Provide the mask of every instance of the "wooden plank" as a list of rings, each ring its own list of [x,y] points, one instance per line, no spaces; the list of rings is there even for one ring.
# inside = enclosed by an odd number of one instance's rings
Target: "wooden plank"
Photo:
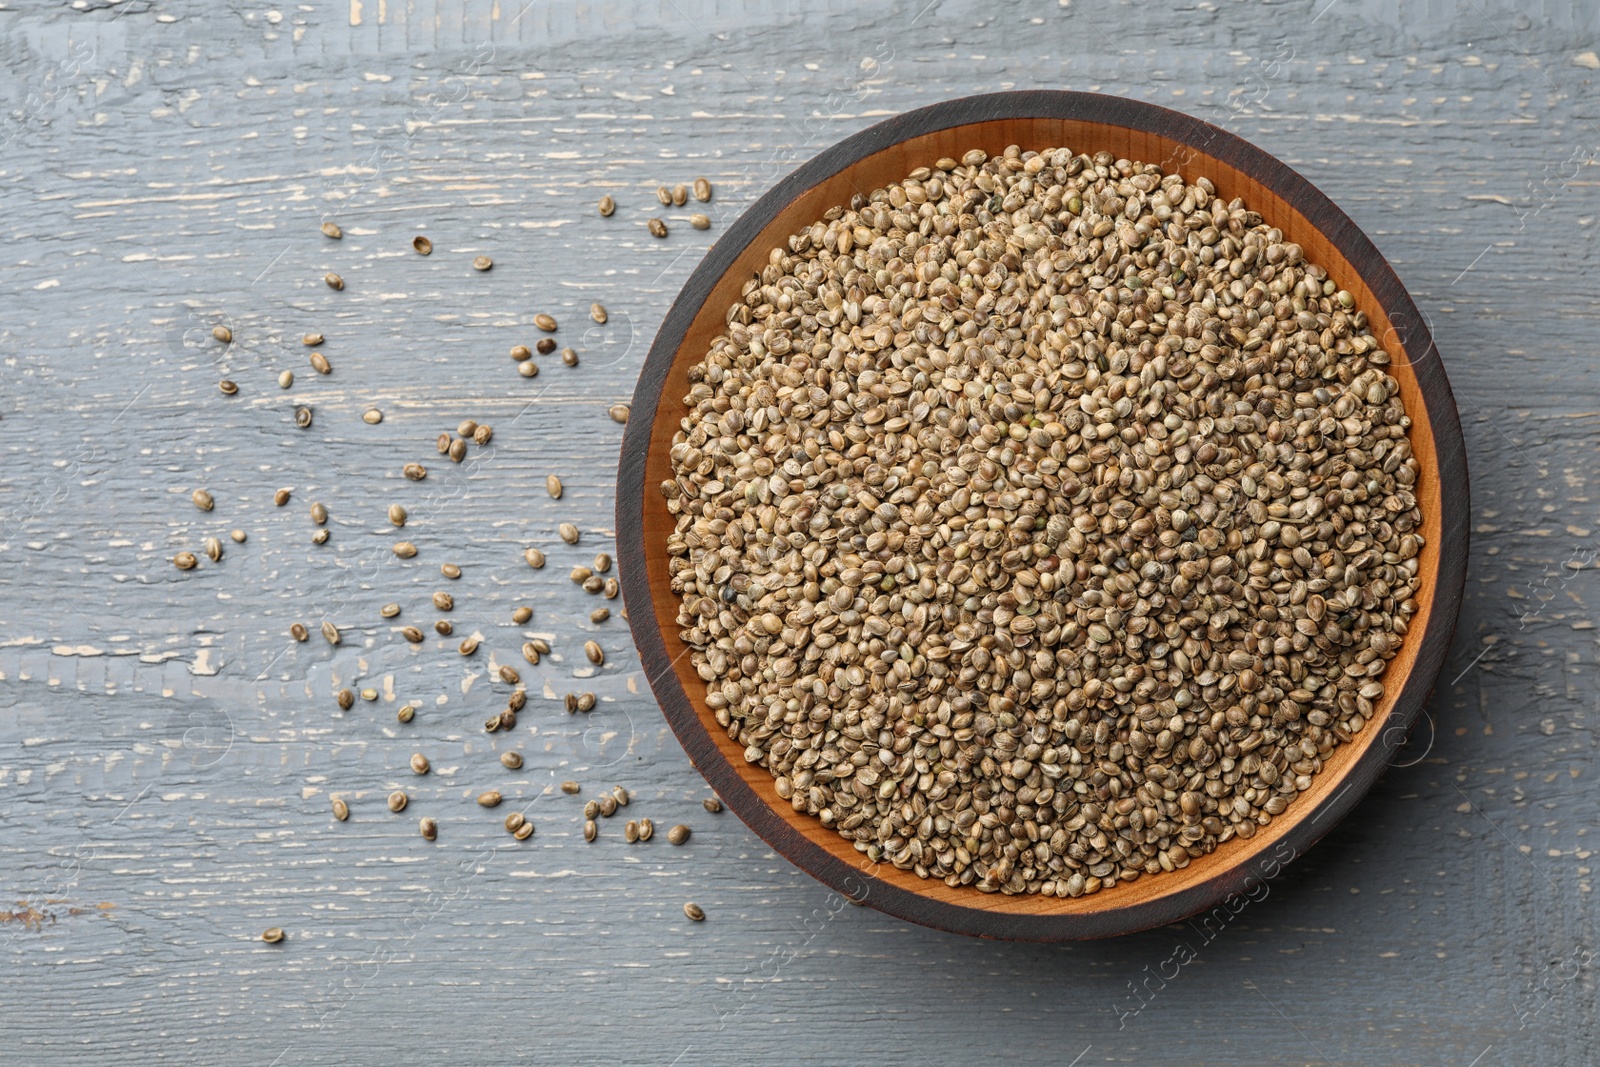
[[[1596,217],[1593,6],[1318,4],[1018,7],[949,0],[776,8],[741,0],[552,4],[367,0],[324,7],[86,2],[0,11],[0,142],[0,581],[0,900],[0,1040],[19,1063],[152,1062],[192,1048],[222,1063],[405,1062],[438,1050],[470,1062],[768,1063],[862,1058],[931,1063],[1005,1054],[1055,1062],[1587,1063],[1596,1011],[1590,830],[1595,702],[1595,307],[1585,259]],[[1473,554],[1460,630],[1430,710],[1439,737],[1236,917],[1096,944],[1046,947],[959,940],[846,905],[699,801],[705,791],[650,699],[620,619],[598,626],[609,662],[594,679],[574,677],[593,601],[564,575],[608,544],[620,430],[604,409],[628,395],[657,323],[708,244],[780,174],[879,117],[966,93],[1035,86],[1123,93],[1218,121],[1302,171],[1367,230],[1429,317],[1460,404],[1473,476]],[[635,812],[696,827],[690,846],[624,846],[614,818],[585,846],[577,800],[554,790],[566,778],[635,790]],[[517,734],[528,768],[505,773],[481,724],[507,691],[486,677],[490,660],[516,662],[532,688]],[[428,594],[449,585],[457,631],[486,637],[470,663],[438,639],[413,652],[376,612],[396,600],[404,623],[432,624]],[[709,235],[670,212],[667,241],[646,235],[655,185],[705,174],[717,186]],[[520,379],[506,353],[546,309],[584,362]],[[495,425],[495,442],[459,468],[433,453],[433,437],[466,416]],[[526,805],[539,833],[517,845],[469,798],[492,785]],[[166,560],[236,526],[250,534],[218,563],[181,575]],[[527,668],[509,610],[523,602],[561,654]],[[416,560],[393,561],[384,509],[397,499],[412,509]],[[285,635],[328,614],[346,629],[339,649]],[[596,722],[570,719],[554,699],[571,689],[601,696]],[[298,338],[322,330],[334,374],[315,375]],[[330,694],[353,683],[386,693],[340,716]],[[328,545],[309,544],[311,500],[332,511]],[[381,805],[401,785],[414,794],[403,817]],[[554,539],[564,519],[584,528],[579,549]],[[350,823],[330,817],[330,793],[352,798]],[[520,562],[529,543],[551,554],[542,573]],[[237,338],[226,353],[205,338],[219,321]],[[325,213],[346,228],[337,245],[316,232]],[[422,814],[441,819],[438,843],[416,836]],[[217,495],[212,514],[187,501],[197,484]],[[405,767],[414,750],[437,768],[421,781]],[[568,486],[558,506],[542,490],[551,470]],[[310,402],[314,427],[295,430],[292,405]],[[404,699],[423,705],[409,728],[393,720]],[[584,317],[595,299],[612,314],[603,331]],[[622,207],[603,221],[592,204],[609,191]],[[422,484],[399,475],[413,458],[431,468]],[[429,259],[409,251],[416,231],[436,242]],[[254,940],[272,924],[290,931],[277,947]],[[707,908],[704,925],[681,918],[688,898]]]

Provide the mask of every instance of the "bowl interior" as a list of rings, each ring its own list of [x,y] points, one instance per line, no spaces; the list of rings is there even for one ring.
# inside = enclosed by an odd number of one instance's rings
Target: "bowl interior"
[[[1434,431],[1413,365],[1418,358],[1437,358],[1422,324],[1391,321],[1369,283],[1310,218],[1251,175],[1178,139],[1111,123],[1057,118],[999,118],[942,129],[893,144],[857,161],[795,196],[739,252],[694,315],[666,378],[651,427],[642,501],[644,552],[655,616],[672,668],[713,743],[748,789],[799,834],[840,861],[860,870],[864,894],[874,877],[912,894],[954,906],[1016,916],[1072,916],[1138,908],[1160,898],[1197,891],[1203,884],[1270,853],[1293,824],[1349,785],[1350,772],[1380,741],[1404,679],[1410,675],[1434,610],[1442,540],[1440,485]],[[1250,840],[1233,839],[1179,871],[1152,876],[1075,899],[1022,895],[986,894],[872,862],[813,816],[795,812],[776,792],[769,772],[745,761],[742,746],[728,737],[704,703],[705,686],[693,669],[676,620],[680,600],[670,589],[665,543],[675,524],[657,487],[672,476],[669,455],[672,438],[686,412],[687,368],[704,357],[712,338],[725,329],[725,314],[747,279],[765,265],[770,250],[832,208],[902,178],[914,169],[977,147],[996,154],[1013,143],[1028,151],[1062,146],[1091,154],[1104,150],[1123,158],[1159,163],[1190,181],[1206,176],[1224,201],[1238,197],[1293,241],[1368,313],[1371,331],[1386,347],[1412,425],[1409,438],[1422,470],[1414,488],[1423,517],[1418,614],[1411,621],[1408,636],[1384,676],[1387,691],[1370,722],[1352,742],[1338,746],[1309,790]],[[1341,214],[1323,224],[1350,226]],[[724,795],[737,812],[739,798]]]

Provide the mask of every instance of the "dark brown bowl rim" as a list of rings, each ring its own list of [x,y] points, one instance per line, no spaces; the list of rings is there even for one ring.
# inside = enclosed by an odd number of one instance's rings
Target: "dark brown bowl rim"
[[[1451,389],[1428,326],[1387,261],[1354,222],[1308,180],[1271,155],[1220,127],[1157,105],[1103,94],[1038,90],[979,95],[945,101],[887,119],[832,145],[783,179],[740,216],[701,261],[670,308],[643,365],[624,436],[618,477],[616,522],[620,578],[632,631],[648,681],[671,727],[697,769],[734,812],[777,852],[845,897],[898,917],[945,931],[997,939],[1056,941],[1115,936],[1174,922],[1210,908],[1272,877],[1349,813],[1391,764],[1431,693],[1451,642],[1462,596],[1467,559],[1469,505],[1464,442]],[[1050,119],[1088,121],[1162,135],[1229,164],[1279,195],[1314,223],[1370,287],[1393,324],[1407,323],[1405,346],[1431,425],[1439,474],[1442,542],[1433,600],[1417,657],[1376,742],[1347,770],[1343,788],[1301,812],[1271,852],[1231,867],[1183,891],[1087,914],[1010,914],[929,899],[843,861],[800,834],[747,785],[722,755],[672,666],[651,600],[642,514],[646,454],[661,393],[684,337],[717,282],[764,227],[800,194],[846,168],[898,142],[953,127],[1006,119]]]

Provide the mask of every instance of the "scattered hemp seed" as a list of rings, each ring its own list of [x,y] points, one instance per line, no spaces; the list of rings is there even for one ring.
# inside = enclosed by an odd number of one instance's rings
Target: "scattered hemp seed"
[[[350,815],[350,811],[347,802],[339,798],[333,798],[331,802],[332,811],[336,819],[340,821],[347,821]]]
[[[412,626],[406,626],[401,629],[401,634],[407,642],[414,644],[420,644],[425,638],[424,633],[416,627]]]
[[[437,610],[448,612],[454,609],[454,600],[451,593],[444,591],[437,591],[432,594],[432,603]]]
[[[519,363],[518,368],[519,374],[526,378],[532,378],[537,376],[539,372],[539,365],[531,361]]]
[[[569,544],[577,544],[580,537],[579,529],[574,525],[570,523],[563,522],[558,525],[558,534],[563,541]]]
[[[276,491],[274,495],[273,501],[275,505],[281,507],[287,504],[290,500],[292,496],[291,489],[283,488]]]
[[[690,902],[684,904],[683,911],[686,917],[692,921],[696,922],[700,922],[704,921],[706,916],[704,910],[697,904]]]
[[[521,651],[524,658],[531,665],[536,665],[540,662],[541,654],[535,646],[530,642],[525,642],[522,646]]]
[[[260,936],[260,940],[269,944],[274,944],[283,942],[286,937],[285,931],[279,927],[272,927],[264,931]]]
[[[626,424],[630,414],[630,407],[628,404],[618,403],[612,405],[608,410],[609,417],[615,422],[622,424]]]
[[[550,333],[556,332],[558,328],[557,320],[551,315],[547,313],[539,313],[534,316],[534,325],[539,329],[545,332]]]
[[[438,829],[436,820],[431,817],[423,817],[419,822],[419,830],[422,837],[428,841],[434,841],[437,836]]]
[[[198,559],[193,553],[185,551],[177,553],[173,559],[174,565],[181,570],[190,570],[195,568],[198,563]]]
[[[341,688],[336,694],[336,701],[337,705],[341,710],[346,711],[350,710],[353,706],[355,701],[355,695],[349,688]]]
[[[422,235],[417,235],[412,242],[412,246],[415,252],[423,256],[427,256],[431,254],[433,247],[431,240],[427,237]]]
[[[306,406],[300,406],[295,409],[294,416],[295,423],[299,428],[306,429],[312,426],[314,417],[312,409]]]
[[[400,541],[395,543],[392,547],[393,554],[397,557],[403,559],[407,559],[414,558],[418,553],[417,547],[414,543],[407,541]]]
[[[514,624],[520,625],[525,624],[531,620],[533,614],[532,609],[526,606],[519,606],[512,613],[511,618]]]
[[[402,505],[397,504],[391,504],[387,510],[388,519],[393,526],[397,527],[404,527],[408,518],[408,513]]]
[[[397,714],[397,720],[402,723],[409,723],[413,720],[417,710],[415,705],[407,704],[398,709]]]
[[[290,626],[290,635],[298,642],[304,642],[308,640],[309,634],[305,626],[297,622]]]
[[[420,464],[413,463],[405,465],[403,469],[403,473],[406,478],[413,481],[420,481],[426,479],[427,473],[426,468]]]
[[[408,795],[403,791],[397,790],[390,793],[387,798],[387,807],[393,813],[399,813],[404,810],[408,803]]]
[[[585,819],[594,819],[599,815],[601,808],[600,802],[594,800],[586,801],[583,811]]]
[[[384,605],[380,608],[380,616],[387,619],[397,617],[401,612],[400,604],[391,602]]]
[[[526,361],[532,357],[532,350],[524,345],[516,345],[510,351],[510,355],[513,360],[520,363]]]
[[[441,433],[436,440],[436,449],[439,455],[448,455],[450,448],[453,439],[449,433]]]
[[[493,266],[493,262],[491,258],[487,256],[479,256],[473,259],[472,265],[474,269],[481,272],[490,270]]]
[[[339,631],[335,624],[330,621],[324,621],[321,625],[321,632],[330,645],[338,646],[341,641],[341,636]]]
[[[585,655],[591,663],[597,666],[603,665],[605,659],[603,650],[599,644],[592,640],[586,641],[584,647]]]
[[[608,320],[608,315],[607,311],[603,305],[599,303],[592,303],[590,310],[590,317],[596,324],[605,325]]]
[[[383,414],[381,410],[374,408],[368,410],[363,413],[362,418],[365,423],[369,425],[377,425],[383,421]]]
[[[671,190],[666,185],[658,186],[655,194],[658,201],[662,206],[669,207],[673,205],[673,195]]]
[[[480,642],[476,637],[469,636],[462,641],[459,646],[459,651],[462,656],[471,656],[478,650]]]
[[[523,764],[523,758],[517,751],[508,751],[501,754],[500,761],[505,768],[512,770],[517,770],[522,768]]]
[[[638,821],[630,820],[625,823],[624,830],[624,838],[627,843],[634,843],[640,840],[640,831]]]
[[[325,340],[324,334],[318,332],[313,332],[302,335],[302,344],[307,347],[314,347],[323,344]]]
[[[461,577],[462,572],[460,567],[452,563],[446,563],[441,565],[441,573],[444,578],[455,580]]]
[[[600,608],[590,613],[589,617],[592,624],[598,625],[607,621],[610,617],[610,611],[606,608]]]
[[[597,573],[603,574],[609,572],[613,562],[611,556],[607,553],[601,552],[596,555],[593,564],[593,570]]]
[[[699,177],[694,180],[693,187],[693,193],[696,200],[700,202],[709,202],[712,197],[712,185],[705,177]]]
[[[649,841],[653,835],[653,821],[648,818],[641,818],[638,822],[638,840],[642,842]]]
[[[549,337],[537,339],[535,346],[535,351],[540,355],[548,355],[555,351],[557,346],[556,339]]]
[[[583,829],[583,835],[586,842],[592,842],[596,839],[598,832],[598,827],[596,822],[592,817],[585,821]]]
[[[223,548],[219,539],[213,536],[206,538],[203,544],[205,555],[213,562],[219,562],[223,555]]]
[[[503,825],[508,833],[514,833],[527,822],[526,817],[520,812],[512,812],[505,817]]]
[[[451,636],[453,633],[453,624],[448,620],[439,620],[434,623],[435,632],[442,636]]]
[[[283,370],[278,377],[278,383],[281,389],[287,389],[291,388],[294,382],[294,375],[292,371],[288,370]]]
[[[331,374],[332,367],[330,362],[322,352],[313,350],[308,358],[311,365],[319,374],[326,375]]]
[[[567,780],[560,783],[560,788],[563,793],[569,795],[575,795],[581,791],[581,786],[577,781]]]
[[[232,529],[229,534],[230,538],[236,543],[245,543],[247,540],[247,535],[245,531],[241,529]]]
[[[478,423],[474,420],[470,419],[465,419],[458,424],[457,433],[460,437],[465,438],[471,437],[478,427]]]
[[[592,711],[596,704],[597,700],[595,694],[591,692],[585,692],[578,695],[577,702],[577,712],[587,712]]]
[[[313,544],[321,545],[327,542],[329,538],[329,531],[324,528],[315,531],[312,535],[311,540]]]
[[[502,802],[503,798],[501,793],[494,790],[490,790],[479,795],[476,802],[481,806],[487,808],[492,808],[497,806]]]
[[[671,202],[672,206],[683,206],[687,203],[688,197],[688,190],[684,185],[679,184],[673,187],[671,194]]]
[[[328,522],[329,514],[327,508],[321,502],[313,502],[309,510],[310,517],[315,524],[320,525],[324,525]]]
[[[344,290],[344,281],[340,275],[330,272],[324,276],[325,283],[331,288],[335,290]]]
[[[226,344],[231,343],[232,339],[232,332],[227,326],[219,325],[213,328],[212,333],[215,340],[221,343]]]
[[[535,831],[534,824],[530,821],[524,821],[513,833],[513,837],[519,840],[525,840],[532,836]]]
[[[229,379],[222,379],[219,383],[219,389],[224,395],[231,396],[236,395],[238,391],[237,383]]]
[[[196,489],[191,493],[191,498],[196,507],[200,510],[206,512],[212,511],[214,507],[214,500],[211,493],[204,489]]]
[[[321,232],[326,236],[334,240],[342,239],[343,234],[341,228],[335,223],[331,221],[326,221],[321,224]]]
[[[573,349],[569,347],[561,349],[561,359],[564,365],[571,367],[577,366],[579,362],[579,358],[577,352]]]
[[[647,222],[647,228],[649,233],[656,238],[665,238],[668,234],[668,229],[665,223],[659,218],[652,217]]]
[[[417,753],[412,756],[410,760],[410,766],[413,772],[418,775],[427,775],[431,769],[430,761],[421,753]]]
[[[491,426],[484,424],[480,424],[473,433],[472,438],[475,444],[482,446],[486,446],[491,442],[493,435],[493,430]]]
[[[689,216],[689,220],[692,227],[697,230],[708,230],[711,225],[711,221],[708,216],[702,213],[694,213]]]
[[[616,206],[614,199],[609,195],[603,195],[598,202],[598,212],[603,217],[609,217],[614,213]]]
[[[710,813],[719,813],[723,810],[723,806],[719,798],[713,797],[707,797],[702,802],[703,809]]]
[[[563,485],[560,478],[554,474],[548,474],[545,480],[545,485],[547,492],[552,499],[560,500],[563,490]]]

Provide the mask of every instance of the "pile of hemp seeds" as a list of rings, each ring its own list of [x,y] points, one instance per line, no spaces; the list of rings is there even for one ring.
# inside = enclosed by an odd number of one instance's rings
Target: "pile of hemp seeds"
[[[1408,420],[1385,352],[1353,298],[1248,206],[1147,162],[1011,147],[992,157],[977,149],[852,199],[774,248],[689,377],[688,412],[670,452],[675,478],[660,485],[677,526],[668,541],[679,625],[718,721],[774,779],[777,795],[834,829],[870,860],[985,892],[1076,897],[1177,869],[1233,838],[1251,838],[1307,790],[1333,749],[1368,726],[1416,606],[1420,518]]]

